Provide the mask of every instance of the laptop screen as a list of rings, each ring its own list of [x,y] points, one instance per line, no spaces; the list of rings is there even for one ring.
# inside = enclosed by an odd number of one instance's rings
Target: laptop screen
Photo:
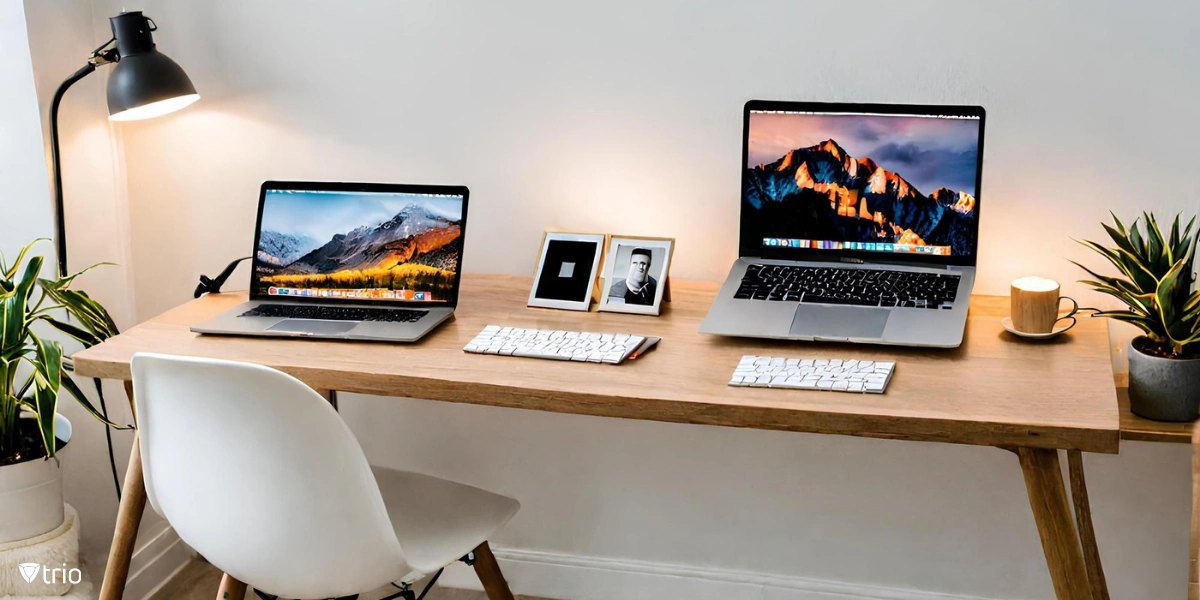
[[[329,184],[347,189],[299,189],[292,184],[276,187],[268,183],[263,187],[252,278],[252,295],[257,299],[291,299],[337,301],[368,301],[442,304],[455,303],[461,266],[466,193],[438,193],[397,190],[414,186],[363,185],[364,189],[352,189],[356,184]],[[448,190],[466,190],[462,188],[441,188]]]
[[[974,265],[977,250],[983,111],[977,107],[931,107],[750,102],[747,106],[741,217],[742,256],[797,258],[801,256],[860,255],[866,259],[884,254],[946,264]]]

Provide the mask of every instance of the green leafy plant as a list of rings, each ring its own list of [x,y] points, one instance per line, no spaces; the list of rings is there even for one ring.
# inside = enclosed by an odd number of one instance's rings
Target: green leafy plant
[[[1175,218],[1168,235],[1164,236],[1152,214],[1143,213],[1140,224],[1136,218],[1128,229],[1112,214],[1115,226],[1103,225],[1115,246],[1110,248],[1088,240],[1079,242],[1104,256],[1124,277],[1106,277],[1076,262],[1079,266],[1095,279],[1080,281],[1099,292],[1115,297],[1128,306],[1128,310],[1100,311],[1097,315],[1131,323],[1145,332],[1149,342],[1137,349],[1173,358],[1192,357],[1200,351],[1200,292],[1192,292],[1193,266],[1198,237],[1192,234],[1195,217],[1181,231],[1179,214]]]
[[[119,333],[108,311],[84,292],[70,288],[75,278],[92,267],[68,276],[60,274],[54,279],[38,278],[45,259],[40,256],[32,256],[26,262],[26,254],[40,239],[23,248],[10,266],[0,254],[0,466],[56,454],[55,419],[60,391],[66,390],[91,414],[108,425],[117,427],[96,409],[69,375],[74,366],[58,341],[47,339],[34,330],[37,323],[44,323],[89,347]]]

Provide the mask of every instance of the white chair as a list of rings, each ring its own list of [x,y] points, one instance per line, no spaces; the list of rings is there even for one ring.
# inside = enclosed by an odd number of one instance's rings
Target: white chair
[[[264,366],[236,362],[139,353],[132,358],[133,384],[146,491],[151,507],[168,521],[182,539],[226,575],[217,598],[241,599],[247,584],[264,593],[292,598],[350,598],[394,583],[402,589],[395,597],[415,598],[409,584],[460,559],[473,564],[491,600],[513,600],[486,540],[518,511],[518,501],[476,488],[424,475],[370,466],[354,436],[333,408],[321,395],[288,374]]]

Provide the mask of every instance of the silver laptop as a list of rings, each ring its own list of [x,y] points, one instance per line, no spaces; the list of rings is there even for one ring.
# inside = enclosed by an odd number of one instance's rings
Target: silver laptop
[[[944,347],[956,347],[962,340],[976,266],[985,112],[982,107],[807,103],[751,101],[745,105],[740,213],[740,257],[733,265],[700,330],[705,333],[750,337]]]
[[[249,301],[191,329],[197,333],[214,334],[406,342],[415,341],[452,316],[458,299],[468,199],[466,187],[452,186],[268,181],[261,187]]]

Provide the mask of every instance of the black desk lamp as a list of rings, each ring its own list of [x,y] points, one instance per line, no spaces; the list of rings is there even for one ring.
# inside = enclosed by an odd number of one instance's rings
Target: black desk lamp
[[[51,103],[49,119],[56,213],[55,230],[59,271],[62,276],[67,274],[67,257],[58,129],[58,110],[61,99],[69,87],[94,71],[101,65],[117,62],[107,84],[107,100],[110,121],[125,121],[147,119],[167,114],[186,107],[200,98],[193,85],[180,66],[168,57],[156,50],[151,34],[158,26],[140,11],[124,13],[109,19],[114,37],[91,53],[86,65],[65,80],[58,88]]]

